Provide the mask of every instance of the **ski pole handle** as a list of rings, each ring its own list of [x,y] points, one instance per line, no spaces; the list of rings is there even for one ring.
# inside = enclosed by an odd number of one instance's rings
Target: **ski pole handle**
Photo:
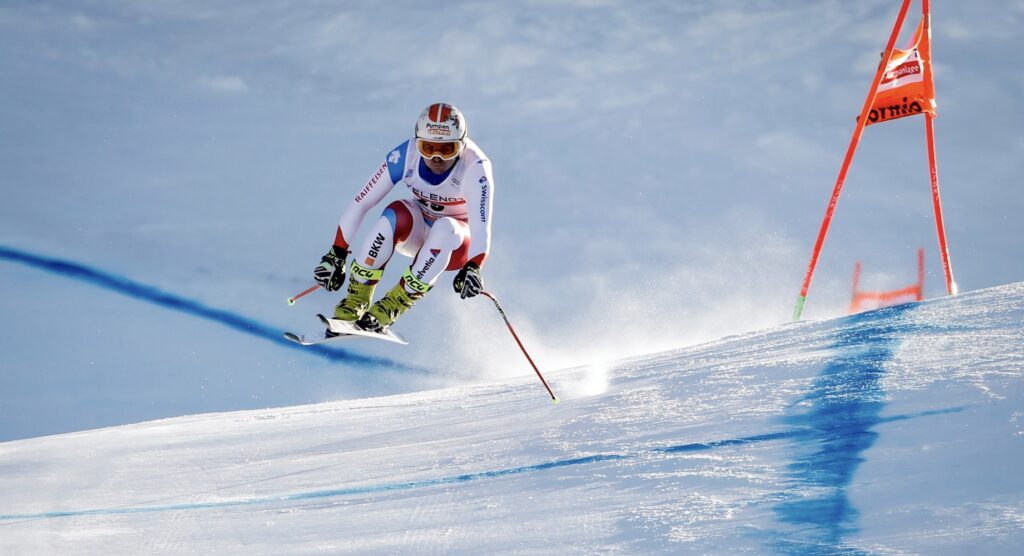
[[[494,295],[487,291],[479,292],[491,300],[504,320],[511,334],[535,372],[548,392],[554,404],[558,404],[560,400],[553,392],[549,386],[529,354],[526,350],[514,329],[505,312]]]
[[[290,306],[294,305],[297,300],[312,292],[321,287],[320,284],[316,284],[296,295],[292,297],[287,300],[288,305]]]

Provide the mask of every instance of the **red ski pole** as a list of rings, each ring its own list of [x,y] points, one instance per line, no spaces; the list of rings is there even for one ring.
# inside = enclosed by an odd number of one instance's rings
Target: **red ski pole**
[[[531,357],[526,350],[509,320],[505,312],[494,295],[486,291],[480,292],[491,300],[504,320],[510,332],[520,348],[524,355],[531,365],[539,378],[551,397],[554,404],[558,404],[560,400],[554,394]]]
[[[288,299],[287,302],[289,306],[294,305],[297,300],[312,292],[321,287],[320,284],[316,284],[294,296]]]

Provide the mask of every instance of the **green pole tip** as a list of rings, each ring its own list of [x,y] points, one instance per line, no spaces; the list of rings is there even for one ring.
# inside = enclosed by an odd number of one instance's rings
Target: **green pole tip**
[[[806,296],[801,295],[798,298],[796,306],[794,310],[793,321],[799,321],[801,317],[802,313],[806,300]]]
[[[287,303],[290,307],[291,306],[295,304],[295,300],[294,298],[291,298],[287,299]]]
[[[557,397],[553,397],[552,400],[554,405],[558,405],[560,403],[560,399]]]

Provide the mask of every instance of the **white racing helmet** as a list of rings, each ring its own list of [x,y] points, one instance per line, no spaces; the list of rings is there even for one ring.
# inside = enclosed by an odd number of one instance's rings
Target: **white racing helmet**
[[[454,159],[462,153],[467,135],[468,130],[465,118],[459,109],[451,105],[443,103],[434,103],[423,110],[418,119],[415,128],[415,133],[417,148],[422,156],[429,158],[436,156],[446,160]]]

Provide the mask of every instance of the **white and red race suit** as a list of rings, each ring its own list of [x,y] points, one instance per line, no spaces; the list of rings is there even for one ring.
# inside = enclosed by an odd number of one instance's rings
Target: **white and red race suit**
[[[486,155],[471,139],[467,138],[462,153],[450,170],[439,176],[427,168],[415,146],[415,139],[409,139],[391,151],[366,183],[349,203],[341,216],[334,244],[349,251],[349,239],[353,238],[370,209],[380,203],[397,184],[403,183],[413,195],[411,199],[393,201],[387,206],[358,249],[351,250],[354,257],[353,278],[364,283],[378,280],[382,272],[365,272],[383,269],[396,251],[413,258],[409,273],[420,283],[419,288],[406,282],[406,290],[423,292],[426,284],[432,285],[444,270],[457,270],[471,260],[482,267],[490,248],[494,188],[491,165]]]

